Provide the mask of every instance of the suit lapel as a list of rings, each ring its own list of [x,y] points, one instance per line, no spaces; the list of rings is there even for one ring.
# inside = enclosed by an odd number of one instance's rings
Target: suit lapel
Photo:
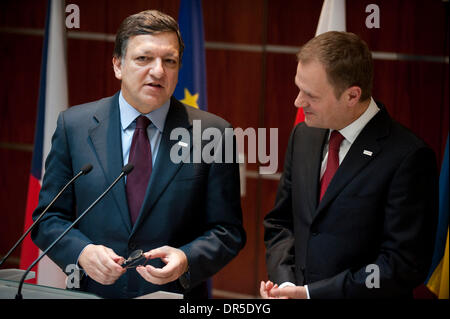
[[[305,196],[308,211],[311,212],[311,216],[312,218],[317,208],[317,203],[319,187],[320,171],[322,158],[323,146],[327,137],[328,130],[322,129],[311,128],[308,130],[312,133],[304,138],[306,139],[302,143],[305,147],[298,148],[302,153],[298,155],[298,159],[301,164],[296,166],[300,169],[299,173],[294,174],[300,178],[299,185],[308,185],[308,187],[303,188],[304,194],[299,194],[299,198]]]
[[[159,149],[151,177],[140,213],[132,231],[133,234],[140,223],[149,213],[156,202],[183,164],[183,162],[177,163],[173,163],[170,157],[170,150],[179,140],[170,140],[170,135],[173,129],[178,128],[184,128],[190,130],[192,123],[183,105],[174,98],[172,98],[170,108],[165,123],[164,130],[162,134]],[[192,139],[189,148],[192,149]]]
[[[120,173],[123,165],[122,155],[120,114],[118,102],[118,93],[100,107],[94,116],[94,120],[95,124],[89,129],[89,136],[94,150],[104,173],[108,185],[114,181]],[[131,231],[131,224],[128,210],[124,178],[122,178],[112,189],[111,191],[118,207],[122,218],[129,231]]]
[[[316,217],[331,203],[352,179],[374,159],[380,151],[382,146],[379,141],[383,137],[388,135],[390,119],[387,113],[383,108],[378,113],[366,126],[361,132],[354,142],[330,183],[317,209],[315,216]]]

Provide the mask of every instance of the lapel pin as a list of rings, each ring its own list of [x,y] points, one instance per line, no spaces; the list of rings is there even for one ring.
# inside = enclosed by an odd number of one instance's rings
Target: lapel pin
[[[368,156],[372,156],[373,152],[371,151],[365,150],[364,149],[363,154]]]
[[[183,147],[188,147],[188,144],[184,142],[180,141],[179,140],[178,145],[179,145]]]

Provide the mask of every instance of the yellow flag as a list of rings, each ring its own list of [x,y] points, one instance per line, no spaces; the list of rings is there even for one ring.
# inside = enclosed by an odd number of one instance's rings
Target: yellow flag
[[[447,236],[445,250],[444,255],[442,259],[430,278],[426,286],[440,299],[449,299],[449,231],[447,231]]]

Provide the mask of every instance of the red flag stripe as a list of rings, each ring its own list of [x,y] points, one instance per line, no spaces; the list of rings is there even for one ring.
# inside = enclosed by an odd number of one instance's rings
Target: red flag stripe
[[[28,229],[33,222],[32,218],[32,214],[38,204],[39,193],[41,188],[40,181],[36,179],[33,175],[30,175],[28,189],[27,203],[26,207],[25,224],[24,229]],[[24,240],[22,244],[21,254],[20,269],[27,269],[32,262],[38,257],[39,253],[39,248],[34,244],[28,235]],[[32,283],[36,283],[37,273],[37,265],[32,269],[36,274],[35,278],[26,282]]]
[[[305,117],[304,115],[303,108],[298,108],[298,109],[295,121],[294,126],[298,124],[299,123],[304,122]]]

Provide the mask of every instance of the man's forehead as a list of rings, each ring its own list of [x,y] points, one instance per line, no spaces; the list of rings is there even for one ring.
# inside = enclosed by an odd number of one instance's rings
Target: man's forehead
[[[136,35],[129,38],[127,47],[132,48],[143,51],[152,51],[158,49],[171,50],[178,53],[179,47],[178,38],[174,32],[162,32],[160,33],[152,34]]]
[[[295,84],[306,93],[308,93],[311,95],[316,95],[320,93],[325,87],[330,85],[326,72],[325,68],[323,64],[317,60],[311,60],[304,63],[300,62],[299,61],[295,78]]]
[[[310,59],[303,61],[298,61],[297,70],[305,69],[306,68],[310,69],[312,68],[321,69],[325,69],[325,68],[322,62],[315,58],[311,59]]]
[[[322,81],[327,79],[327,73],[324,65],[320,62],[316,60],[312,60],[305,63],[299,62],[297,68],[296,78],[300,80],[307,81],[305,80],[311,81],[311,80],[316,82],[318,81]]]

